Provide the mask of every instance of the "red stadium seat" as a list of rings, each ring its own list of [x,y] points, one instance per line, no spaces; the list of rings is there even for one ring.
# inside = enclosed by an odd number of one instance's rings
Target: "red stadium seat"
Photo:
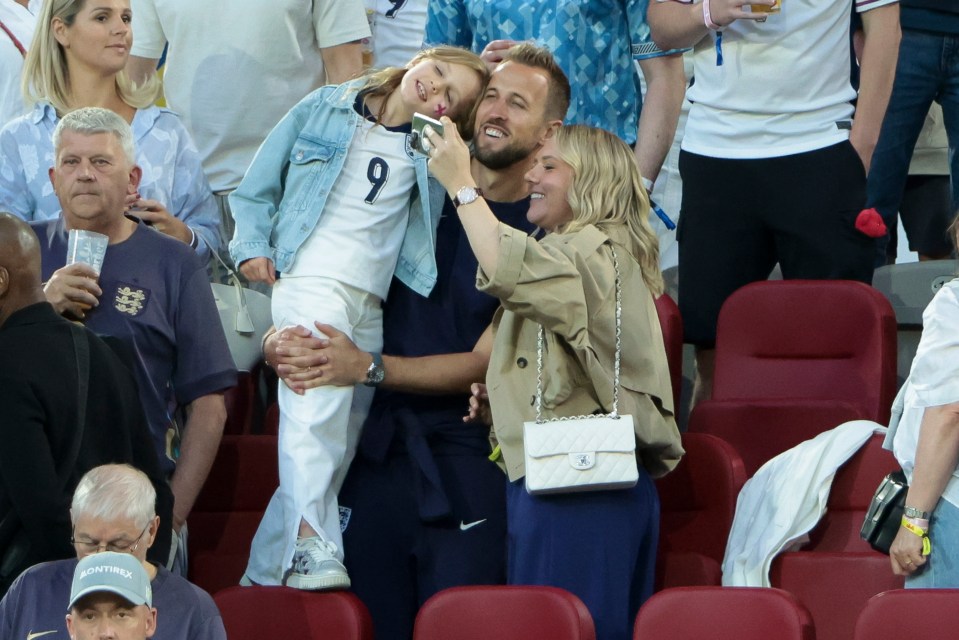
[[[347,592],[312,592],[282,587],[234,587],[218,592],[213,598],[221,612],[228,639],[233,640],[262,640],[266,639],[313,640],[372,640],[374,636],[370,617],[365,607],[356,596]]]
[[[728,443],[709,434],[687,433],[682,436],[686,454],[675,470],[656,482],[661,504],[661,512],[657,584],[661,588],[702,585],[720,585],[721,566],[739,492],[747,478],[740,457]]]
[[[680,405],[682,381],[683,343],[683,328],[681,316],[677,305],[668,294],[664,293],[654,300],[662,329],[673,394],[673,405],[677,411]]]
[[[265,416],[263,428],[263,434],[277,436],[279,429],[279,409],[278,404],[274,402],[268,406]]]
[[[851,419],[862,418],[886,424],[896,386],[896,322],[890,303],[873,288],[859,282],[789,280],[756,282],[739,289],[724,304],[719,317],[712,399],[697,404],[690,417],[689,431],[712,433],[727,440],[741,453],[750,475],[765,460],[824,430]]]
[[[255,388],[254,375],[248,372],[238,372],[237,386],[226,391],[224,397],[227,413],[227,418],[224,428],[224,435],[242,435],[250,432],[250,423],[254,408]]]
[[[194,583],[211,593],[238,583],[245,569],[248,560],[251,541],[265,509],[278,484],[277,437],[248,435],[244,436],[224,436],[209,476],[189,518],[189,576]]]
[[[814,400],[778,400],[754,399],[750,400],[711,400],[698,403],[691,412],[688,424],[688,432],[714,435],[731,444],[741,456],[747,477],[751,477],[766,462],[777,455],[840,424],[861,417],[856,407],[845,402]]]
[[[892,573],[888,557],[872,550],[858,535],[872,495],[883,477],[898,466],[892,454],[882,448],[883,435],[876,434],[837,472],[831,488],[824,517],[810,533],[810,543],[800,551],[784,553],[774,560],[770,576],[772,585],[793,593],[809,610],[815,622],[820,640],[847,640],[851,637],[858,613],[870,597],[885,590],[901,588],[904,580]]]
[[[573,594],[559,588],[540,586],[476,586],[450,588],[437,593],[424,603],[416,617],[413,640],[487,640],[493,638],[497,640],[595,640],[595,633],[591,616],[583,603]]]
[[[926,640],[952,640],[959,635],[959,589],[911,589],[887,591],[874,596],[869,600],[857,619],[853,640],[900,640],[904,638],[919,636]]]
[[[810,616],[801,603],[788,593],[777,589],[762,588],[712,587],[683,587],[662,591],[652,596],[641,608],[634,627],[634,640],[661,640],[665,638],[681,640],[815,640],[816,636]]]

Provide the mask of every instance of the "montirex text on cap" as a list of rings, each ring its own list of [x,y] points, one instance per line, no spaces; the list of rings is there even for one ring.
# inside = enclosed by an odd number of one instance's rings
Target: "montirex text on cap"
[[[68,610],[72,608],[80,599],[90,594],[102,592],[110,592],[118,595],[133,605],[146,605],[152,608],[152,591],[149,577],[139,560],[131,554],[110,552],[104,552],[87,556],[79,561],[74,573]]]

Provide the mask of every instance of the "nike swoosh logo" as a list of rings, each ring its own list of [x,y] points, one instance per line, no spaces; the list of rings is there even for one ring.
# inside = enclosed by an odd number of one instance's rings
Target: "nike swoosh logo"
[[[469,523],[461,522],[459,527],[461,531],[466,531],[487,521],[484,519],[473,522]]]
[[[55,630],[48,631],[33,633],[28,633],[25,640],[33,640],[37,638],[58,632]]]

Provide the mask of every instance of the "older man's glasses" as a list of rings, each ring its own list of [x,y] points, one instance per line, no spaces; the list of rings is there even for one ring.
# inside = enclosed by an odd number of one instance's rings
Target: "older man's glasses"
[[[104,551],[123,553],[135,553],[141,540],[149,528],[149,523],[133,541],[121,538],[106,542],[94,541],[76,537],[75,533],[71,536],[70,541],[79,550],[87,554],[98,553]]]

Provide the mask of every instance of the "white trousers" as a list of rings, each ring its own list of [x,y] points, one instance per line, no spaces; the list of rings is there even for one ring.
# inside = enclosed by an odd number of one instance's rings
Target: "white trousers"
[[[304,520],[324,539],[335,544],[342,561],[342,542],[337,495],[356,450],[361,429],[372,399],[373,389],[360,385],[353,387],[322,386],[298,396],[280,381],[278,395],[280,414],[278,447],[280,485],[270,502],[253,540],[247,574],[256,584],[281,585],[284,574],[291,564],[300,521]],[[382,351],[382,312],[379,297],[330,279],[317,277],[280,278],[273,287],[272,306],[274,324],[279,329],[299,324],[321,335],[312,323],[318,321],[331,325],[349,336],[362,351],[377,352]]]

